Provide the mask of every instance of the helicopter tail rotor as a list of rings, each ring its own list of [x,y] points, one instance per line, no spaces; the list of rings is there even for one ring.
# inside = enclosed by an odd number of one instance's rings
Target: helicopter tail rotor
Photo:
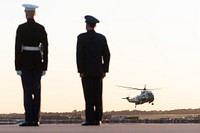
[[[121,98],[123,99],[127,99],[128,102],[130,98],[131,97],[127,97],[125,98]]]
[[[146,90],[146,88],[147,84],[144,85],[144,90]]]

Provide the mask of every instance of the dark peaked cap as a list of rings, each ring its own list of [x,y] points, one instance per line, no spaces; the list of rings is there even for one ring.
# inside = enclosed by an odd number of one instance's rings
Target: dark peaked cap
[[[85,16],[86,21],[84,22],[94,24],[101,22],[99,20],[92,16],[88,15]]]

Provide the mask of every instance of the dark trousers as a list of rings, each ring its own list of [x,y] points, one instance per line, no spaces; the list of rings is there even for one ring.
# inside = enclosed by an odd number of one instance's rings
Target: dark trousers
[[[82,83],[84,92],[85,104],[86,109],[85,110],[86,121],[89,122],[94,122],[101,121],[102,117],[102,78],[100,77],[83,77],[82,79]]]
[[[24,99],[25,117],[25,121],[28,122],[38,122],[40,117],[40,111],[41,93],[41,87],[40,80],[41,82],[42,71],[23,70],[22,73],[21,77],[22,81],[23,88],[24,92]]]

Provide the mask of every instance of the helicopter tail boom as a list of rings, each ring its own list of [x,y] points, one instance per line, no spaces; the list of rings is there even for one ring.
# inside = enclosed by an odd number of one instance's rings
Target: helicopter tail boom
[[[127,99],[129,101],[130,98],[128,97],[124,98],[121,99]]]

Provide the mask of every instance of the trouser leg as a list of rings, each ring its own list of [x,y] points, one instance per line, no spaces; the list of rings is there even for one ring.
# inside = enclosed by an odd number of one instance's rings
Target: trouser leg
[[[41,74],[43,73],[40,71],[22,71],[22,77],[21,75],[22,82],[24,93],[24,99],[25,117],[25,121],[28,122],[37,122],[39,119],[40,105],[40,86]]]
[[[85,113],[86,121],[89,122],[94,122],[95,120],[94,104],[94,100],[93,91],[92,79],[88,77],[84,77],[83,79],[82,77],[82,82],[84,94],[85,102]]]
[[[33,102],[33,108],[34,106],[33,111],[33,121],[35,122],[39,122],[40,120],[40,116],[41,100],[41,81],[40,83],[41,79],[41,73],[42,75],[41,71],[38,71],[34,73],[33,76],[33,82],[34,80],[33,87],[33,93],[34,97]]]
[[[22,75],[21,77],[22,81],[24,96],[24,101],[25,117],[25,121],[28,122],[33,122],[33,117],[32,119],[33,113],[33,106],[32,93],[33,89],[32,91],[32,80],[31,76],[32,78],[31,74],[32,75],[30,71],[24,71],[23,70]]]
[[[95,121],[101,121],[103,112],[102,97],[102,78],[96,78],[94,82],[95,88],[96,88],[94,93],[95,97]]]
[[[102,119],[102,78],[98,77],[86,77],[82,78],[82,81],[84,93],[86,110],[85,115],[86,113],[86,121],[90,122],[94,122],[99,121]]]

